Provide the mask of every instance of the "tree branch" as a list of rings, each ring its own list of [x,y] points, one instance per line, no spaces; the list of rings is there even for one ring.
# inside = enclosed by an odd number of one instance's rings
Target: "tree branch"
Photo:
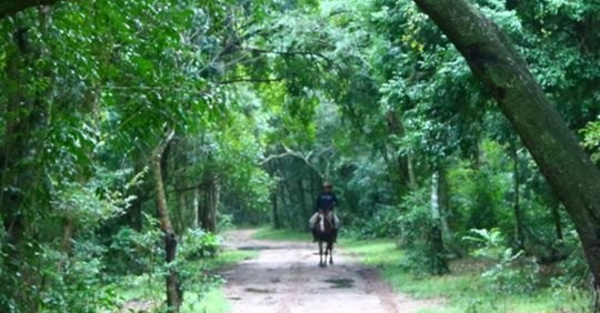
[[[252,47],[246,47],[242,49],[245,51],[259,53],[268,54],[291,55],[295,55],[310,56],[312,57],[317,56],[325,60],[330,64],[331,64],[335,63],[330,59],[319,52],[310,51],[302,50],[294,50],[286,51],[272,50],[268,50]]]
[[[315,151],[313,150],[304,155],[300,152],[295,151],[291,149],[285,145],[282,145],[285,151],[284,153],[279,154],[270,156],[260,162],[260,165],[263,165],[270,161],[274,159],[290,156],[300,159],[310,168],[316,172],[321,178],[325,177],[320,169],[310,162],[310,158]]]
[[[234,77],[234,78],[227,80],[225,80],[218,83],[222,85],[242,82],[259,83],[263,83],[278,82],[283,80],[283,78],[262,79],[247,78],[241,77]]]

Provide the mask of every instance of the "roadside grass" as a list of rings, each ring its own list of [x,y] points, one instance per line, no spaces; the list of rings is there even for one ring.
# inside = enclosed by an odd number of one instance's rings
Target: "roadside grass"
[[[122,306],[127,304],[134,306],[133,311],[137,313],[136,308],[141,308],[145,305],[142,311],[152,312],[152,308],[160,312],[159,306],[164,302],[164,279],[162,275],[156,274],[152,275],[124,276],[114,288],[115,294],[119,296],[119,302]],[[185,298],[181,310],[182,313],[202,312],[203,313],[226,313],[230,311],[230,306],[221,289],[221,284],[218,279],[213,282],[209,282],[204,285],[195,286],[194,290],[185,290],[184,295]],[[225,250],[213,257],[188,262],[184,265],[184,269],[188,274],[193,273],[200,275],[209,273],[221,268],[238,263],[245,260],[257,257],[257,251]],[[126,310],[122,312],[130,312]]]
[[[341,244],[346,251],[359,257],[362,263],[374,266],[380,269],[382,277],[389,282],[397,290],[408,294],[417,299],[441,299],[444,303],[444,307],[440,308],[419,311],[423,313],[477,313],[481,312],[500,313],[570,313],[587,312],[590,301],[589,295],[584,292],[567,288],[545,288],[533,293],[512,293],[495,291],[481,275],[482,271],[481,264],[470,262],[466,264],[453,264],[452,267],[459,268],[451,274],[442,276],[427,276],[419,278],[405,270],[401,265],[404,253],[397,248],[393,240],[384,240],[379,239],[366,241],[344,240]]]
[[[269,226],[259,227],[256,233],[251,237],[254,239],[270,240],[281,241],[308,241],[312,240],[311,234],[307,231],[303,232],[291,230],[281,229],[274,229]]]
[[[204,268],[209,270],[213,270],[221,268],[226,266],[231,265],[250,259],[257,257],[258,253],[257,251],[228,250],[224,250],[212,258],[202,259],[194,262],[198,263],[198,268]]]

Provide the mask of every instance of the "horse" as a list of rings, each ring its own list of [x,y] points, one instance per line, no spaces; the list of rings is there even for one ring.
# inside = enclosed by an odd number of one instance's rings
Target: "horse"
[[[329,255],[329,263],[333,265],[333,246],[335,235],[335,230],[332,223],[332,213],[330,212],[327,216],[323,211],[319,211],[315,225],[314,229],[318,243],[319,247],[319,251],[320,259],[319,266],[323,267],[327,265],[327,258]],[[326,247],[324,252],[323,245],[324,241],[326,243]],[[325,253],[325,258],[323,258],[323,253]]]

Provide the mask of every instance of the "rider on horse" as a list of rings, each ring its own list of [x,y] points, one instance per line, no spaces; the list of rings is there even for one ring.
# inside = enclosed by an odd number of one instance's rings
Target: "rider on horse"
[[[312,231],[313,235],[313,241],[317,241],[317,232],[315,226],[318,216],[319,212],[323,212],[330,220],[334,229],[334,242],[336,241],[339,221],[334,211],[334,207],[339,203],[335,195],[332,191],[332,184],[326,181],[323,185],[323,192],[317,197],[315,209],[315,214],[311,217],[309,221],[309,225]]]

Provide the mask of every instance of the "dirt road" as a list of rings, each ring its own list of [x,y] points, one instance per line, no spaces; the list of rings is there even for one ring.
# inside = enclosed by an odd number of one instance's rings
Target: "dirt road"
[[[317,244],[308,243],[263,241],[251,239],[252,230],[230,232],[227,237],[230,246],[236,249],[257,250],[259,254],[258,258],[246,261],[222,273],[226,279],[225,294],[232,304],[233,313],[377,313],[412,313],[427,308],[434,309],[441,304],[430,301],[423,301],[411,299],[405,295],[393,293],[389,286],[378,277],[377,271],[359,264],[356,259],[337,248],[334,252],[334,265],[324,268],[318,267]]]

